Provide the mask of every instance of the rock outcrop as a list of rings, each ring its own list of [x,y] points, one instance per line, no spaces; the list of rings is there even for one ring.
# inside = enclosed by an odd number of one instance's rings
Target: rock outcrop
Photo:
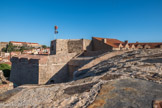
[[[125,78],[127,79],[116,80],[108,82],[102,85],[102,87],[100,90],[100,91],[95,100],[88,108],[152,108],[154,101],[158,100],[162,100],[162,85],[160,84],[155,83],[146,81],[145,80],[135,79]],[[158,108],[158,107],[156,107],[154,108]],[[160,106],[159,108],[162,108]]]
[[[3,84],[6,80],[3,74],[2,70],[0,70],[0,84]]]
[[[6,78],[4,76],[2,71],[0,69],[0,94],[12,89],[13,89],[13,83],[6,80]]]
[[[162,49],[151,49],[147,50],[140,50],[128,52],[123,52],[114,56],[109,56],[112,54],[108,53],[95,60],[93,60],[83,67],[79,69],[75,73],[75,80],[70,82],[57,84],[47,85],[23,85],[2,94],[0,94],[0,107],[4,108],[13,107],[42,107],[65,108],[87,108],[85,107],[92,108],[152,108],[152,107],[156,108],[161,107],[162,95]]]
[[[89,67],[85,69],[79,69],[79,71],[75,72],[75,79],[81,79],[87,77],[93,76],[100,75],[104,73],[111,74],[120,74],[123,76],[127,76],[133,78],[143,79],[159,83],[162,83],[162,49],[152,49],[150,50],[140,50],[129,52],[127,52],[123,54],[112,57],[108,59],[105,58],[105,60],[99,63],[94,66]]]

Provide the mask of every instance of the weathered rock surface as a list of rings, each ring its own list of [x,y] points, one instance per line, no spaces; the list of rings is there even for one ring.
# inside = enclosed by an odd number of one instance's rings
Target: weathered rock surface
[[[70,82],[57,84],[47,85],[24,85],[16,88],[7,92],[0,94],[0,107],[4,108],[13,107],[41,107],[64,108],[83,108],[87,107],[92,108],[153,108],[153,102],[160,102],[162,99],[162,49],[154,49],[152,50],[140,50],[129,52],[117,54],[116,56],[113,56],[109,53],[100,57],[95,60],[93,60],[88,64],[78,70],[75,74],[75,80]]]
[[[6,80],[3,74],[2,70],[0,70],[0,85],[4,83],[5,83]]]
[[[0,94],[12,89],[13,89],[13,83],[6,80],[6,78],[4,76],[2,71],[0,69]]]
[[[125,79],[117,80],[103,84],[101,89],[96,99],[95,100],[88,108],[152,108],[153,101],[156,100],[162,100],[162,85],[160,84],[155,83],[142,80],[137,79],[133,79],[127,78],[129,79]]]
[[[64,108],[69,108],[73,107],[78,108],[80,107],[89,105],[92,101],[93,103],[94,98],[97,94],[100,88],[101,83],[99,82],[95,82],[91,83],[88,83],[80,85],[74,84],[76,85],[70,84],[56,84],[52,85],[32,86],[22,86],[12,90],[0,95],[0,107],[41,107],[45,107]]]
[[[153,49],[149,50],[139,50],[125,53],[105,60],[99,63],[94,66],[91,66],[87,68],[83,69],[79,69],[79,71],[75,72],[75,79],[81,79],[86,77],[100,75],[104,73],[113,74],[121,74],[122,76],[126,76],[134,78],[143,79],[159,83],[162,83],[162,49]]]

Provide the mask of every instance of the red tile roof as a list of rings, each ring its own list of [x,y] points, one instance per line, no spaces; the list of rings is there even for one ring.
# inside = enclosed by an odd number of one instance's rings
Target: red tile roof
[[[159,48],[160,46],[161,44],[162,46],[162,43],[158,42],[159,43],[128,43],[131,45],[132,44],[136,45],[134,46],[137,47],[137,45],[146,46],[144,45],[149,45],[151,49],[152,48]]]
[[[135,44],[130,44],[128,43],[130,49],[133,45]]]
[[[121,44],[125,43],[121,41],[116,39],[105,38],[93,37],[92,38],[102,41],[104,39],[106,39],[106,44],[107,44],[115,48],[118,48],[120,44]]]
[[[106,39],[106,44],[107,44],[115,48],[118,48],[121,43],[124,47],[126,45],[125,42],[119,41],[121,40],[107,38],[93,37],[91,37],[100,41],[102,41],[104,39]],[[135,48],[136,47],[139,45],[143,46],[144,48],[145,45],[149,45],[151,49],[152,48],[160,48],[160,45],[162,45],[162,42],[152,43],[139,43],[138,42],[134,43],[128,43],[129,47],[133,47],[131,46],[134,44]]]
[[[37,44],[39,43],[34,43],[26,42],[22,42],[10,41],[11,43],[15,43],[28,44]]]

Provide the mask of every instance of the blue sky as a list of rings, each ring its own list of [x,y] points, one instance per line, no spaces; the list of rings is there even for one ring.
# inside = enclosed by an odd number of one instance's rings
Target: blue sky
[[[37,42],[43,44],[50,45],[50,41],[54,39],[55,37],[63,39],[78,39],[82,38],[91,39],[92,36],[110,38],[115,38],[119,39],[123,41],[125,40],[129,40],[129,42],[137,42],[135,41],[144,42],[162,42],[162,0],[0,0],[0,41],[18,41]],[[60,28],[58,29],[59,33],[57,36],[53,34],[54,30],[54,25],[56,25]]]

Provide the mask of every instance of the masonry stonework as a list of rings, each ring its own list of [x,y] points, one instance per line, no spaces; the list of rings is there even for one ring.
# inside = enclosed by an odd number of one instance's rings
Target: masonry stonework
[[[39,76],[38,77],[39,67],[39,59],[32,59],[31,57],[31,59],[23,57],[22,58],[14,57],[11,59],[12,65],[12,67],[10,77],[10,81],[17,85],[28,84],[38,84],[38,80]]]
[[[83,40],[77,39],[79,40],[69,40],[68,43],[68,52],[71,53],[73,52],[80,53],[83,51],[83,46],[84,48],[83,44]]]
[[[62,54],[69,53],[77,53],[77,54],[82,52],[86,50],[90,50],[91,52],[92,48],[92,45],[91,40],[83,39],[69,39],[71,40],[65,39],[58,39],[51,41],[51,55],[58,54],[64,53]]]
[[[92,59],[91,57],[97,56],[106,52],[110,52],[116,50],[131,50],[147,48],[162,48],[162,43],[128,43],[128,41],[123,42],[119,40],[115,39],[92,37],[92,40],[84,39],[69,39],[71,40],[65,39],[58,39],[51,41],[51,47],[50,49],[51,55],[21,55],[17,57],[13,57],[11,60],[12,64],[12,68],[11,72],[10,81],[17,85],[28,84],[43,84],[58,83],[65,82],[69,80],[69,76],[71,79],[73,75],[73,72],[77,70],[78,68],[91,61]]]
[[[83,50],[86,51],[84,50],[88,51],[92,51],[92,40],[84,39],[83,39]]]
[[[113,49],[113,47],[109,46],[103,42],[98,40],[94,38],[92,38],[93,43],[92,41],[93,45],[93,51],[97,51],[102,50],[106,52],[107,51],[112,51]]]
[[[68,53],[64,54],[54,55],[48,56],[48,61],[46,63],[42,64],[39,65],[39,84],[44,84],[57,83],[66,82],[68,79],[68,68],[67,63],[77,54],[73,53]]]
[[[23,55],[23,57],[19,56],[20,57],[14,57],[11,59],[12,63],[12,66],[10,80],[11,81],[18,86],[20,85],[27,84],[43,84],[54,83],[58,83],[67,81],[68,75],[68,71],[67,62],[71,59],[77,54],[73,53],[65,53],[67,54],[52,55],[48,56],[40,55]]]
[[[51,41],[51,52],[50,50],[51,54],[52,55],[64,53],[67,53],[68,51],[68,45],[67,44],[68,40],[62,39],[58,39]]]

